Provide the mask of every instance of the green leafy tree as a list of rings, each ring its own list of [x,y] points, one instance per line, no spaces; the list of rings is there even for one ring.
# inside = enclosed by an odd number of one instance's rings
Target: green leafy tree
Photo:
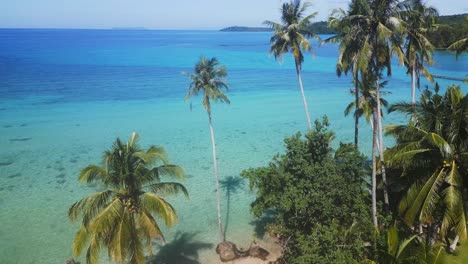
[[[304,58],[303,51],[308,52],[313,52],[312,46],[308,39],[315,36],[311,29],[311,24],[310,20],[314,18],[317,13],[305,15],[306,10],[311,5],[306,1],[303,5],[300,0],[292,0],[291,2],[283,3],[281,10],[281,23],[278,23],[270,21],[265,21],[264,24],[270,27],[274,30],[274,33],[270,40],[271,46],[270,51],[275,57],[277,59],[281,60],[283,54],[291,52],[294,58],[296,70],[305,110],[309,130],[312,130],[312,124],[310,119],[308,106],[303,86],[301,74]]]
[[[188,91],[186,95],[186,100],[201,93],[203,99],[202,104],[208,114],[208,118],[211,138],[213,159],[217,199],[218,223],[219,234],[221,242],[225,240],[222,224],[219,178],[217,160],[215,139],[213,126],[212,123],[212,114],[211,103],[214,102],[230,103],[228,97],[223,93],[222,88],[228,90],[229,88],[225,80],[227,75],[227,71],[225,67],[219,64],[218,60],[215,58],[207,59],[203,55],[195,66],[193,73],[187,73],[191,81]]]
[[[98,263],[101,249],[106,247],[110,258],[117,263],[145,263],[145,249],[152,256],[152,240],[164,238],[155,216],[161,218],[168,227],[176,223],[177,217],[175,210],[169,202],[164,199],[162,195],[183,193],[188,196],[187,190],[182,184],[175,182],[161,182],[161,176],[167,176],[182,179],[184,175],[182,168],[176,165],[169,165],[164,148],[151,145],[146,151],[137,144],[138,135],[134,132],[131,138],[126,144],[117,138],[110,150],[104,152],[103,165],[90,165],[80,172],[79,181],[83,183],[98,183],[107,189],[87,196],[71,206],[68,213],[70,220],[75,221],[81,218],[81,226],[73,242],[73,252],[75,256],[81,255],[86,248],[86,263]]]
[[[386,152],[391,167],[401,169],[401,181],[406,181],[406,191],[399,204],[399,213],[410,227],[419,224],[431,225],[436,224],[440,227],[440,238],[447,238],[451,231],[461,238],[467,237],[466,209],[463,202],[467,200],[466,194],[468,170],[468,96],[463,94],[459,86],[450,86],[444,95],[440,95],[438,85],[436,85],[435,93],[427,89],[422,93],[420,101],[414,105],[410,103],[399,103],[390,107],[390,111],[395,111],[416,117],[416,123],[411,122],[407,125],[394,125],[387,128],[387,134],[394,136],[397,141],[397,145]]]
[[[368,167],[364,156],[358,152],[353,144],[343,144],[335,151],[330,147],[335,134],[328,130],[329,123],[326,118],[321,122],[315,120],[315,127],[303,138],[299,133],[291,137],[285,139],[286,150],[284,154],[275,156],[268,166],[248,169],[242,172],[241,176],[248,179],[251,187],[256,192],[256,199],[251,205],[252,211],[256,217],[261,217],[266,214],[274,214],[273,221],[269,226],[270,233],[274,233],[279,237],[284,248],[284,258],[287,263],[357,263],[367,254],[366,242],[371,236],[372,230],[370,222],[370,214],[367,203],[368,193],[364,186],[368,171]]]

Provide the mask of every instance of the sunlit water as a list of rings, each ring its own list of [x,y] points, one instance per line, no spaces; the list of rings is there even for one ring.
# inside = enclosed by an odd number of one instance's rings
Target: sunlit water
[[[67,209],[75,201],[97,190],[98,186],[83,186],[76,181],[79,170],[91,163],[99,163],[103,151],[109,148],[116,137],[127,139],[134,130],[141,134],[141,145],[162,145],[167,149],[171,162],[183,166],[188,176],[184,182],[190,193],[190,199],[169,198],[177,210],[180,220],[173,228],[164,230],[169,246],[203,263],[213,263],[214,247],[218,238],[217,231],[214,180],[207,115],[196,98],[192,110],[183,100],[189,82],[181,72],[191,71],[200,55],[215,56],[228,68],[231,105],[216,105],[212,111],[216,137],[221,181],[237,177],[243,169],[267,164],[273,155],[283,149],[283,137],[306,130],[306,120],[292,60],[287,55],[281,64],[268,54],[269,33],[230,33],[210,31],[120,31],[88,30],[0,30],[0,263],[63,263],[71,254],[72,239],[78,227],[67,219]],[[354,130],[352,118],[343,116],[343,110],[353,98],[349,91],[352,86],[349,77],[336,78],[335,69],[337,47],[315,45],[316,57],[306,55],[303,77],[312,119],[327,114],[337,135],[337,141],[352,142]],[[254,195],[249,191],[247,182],[233,180],[234,184],[224,184],[222,199],[223,218],[228,239],[245,246],[253,239],[255,227],[249,208]],[[430,70],[438,74],[461,77],[468,73],[468,56],[463,56],[457,61],[452,53],[440,52],[434,57],[438,64]],[[391,102],[410,99],[410,80],[404,68],[395,64],[385,97]],[[370,153],[371,140],[370,127],[361,120],[360,145],[363,152]],[[400,116],[386,116],[385,123],[403,122]],[[454,81],[440,80],[443,88]]]

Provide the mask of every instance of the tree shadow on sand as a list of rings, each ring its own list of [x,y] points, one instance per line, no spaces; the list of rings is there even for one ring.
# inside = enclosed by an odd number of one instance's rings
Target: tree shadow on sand
[[[198,260],[200,250],[211,249],[213,248],[213,244],[200,241],[195,239],[197,233],[177,232],[175,237],[173,240],[161,247],[156,255],[147,259],[147,264],[201,264]]]
[[[220,181],[221,188],[223,188],[226,192],[227,202],[225,226],[224,227],[224,237],[226,237],[226,233],[228,228],[229,223],[230,209],[231,198],[231,194],[235,193],[240,190],[243,189],[244,185],[244,179],[234,176],[230,176]]]
[[[260,217],[255,220],[250,222],[250,224],[254,226],[255,236],[259,238],[263,238],[267,231],[268,225],[273,223],[275,219],[275,215],[273,211],[267,211]]]

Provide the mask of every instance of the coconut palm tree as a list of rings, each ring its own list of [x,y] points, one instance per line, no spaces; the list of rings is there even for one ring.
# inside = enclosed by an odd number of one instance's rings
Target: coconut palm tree
[[[360,105],[359,86],[359,72],[366,74],[370,57],[370,45],[368,37],[359,30],[363,29],[357,25],[353,25],[350,18],[363,12],[362,10],[367,7],[365,0],[354,0],[349,3],[348,11],[344,11],[343,9],[337,9],[333,11],[332,15],[329,19],[329,26],[339,33],[325,40],[325,42],[339,43],[340,53],[336,67],[337,75],[341,76],[342,72],[346,74],[351,71],[353,77],[353,81],[355,85],[354,91],[355,99],[354,105]],[[355,123],[354,142],[356,147],[358,147],[359,121],[359,117],[363,114],[358,114],[358,107],[354,114]]]
[[[468,52],[468,37],[462,39],[457,41],[449,46],[448,49],[456,52],[456,54],[457,58],[458,58],[460,54],[464,52]]]
[[[188,196],[187,190],[182,184],[175,182],[161,182],[161,176],[168,176],[182,179],[184,175],[182,168],[168,163],[164,147],[151,146],[146,150],[142,149],[137,143],[139,136],[134,132],[127,144],[117,139],[110,150],[104,152],[103,165],[90,165],[81,171],[78,179],[82,183],[98,183],[107,189],[90,195],[73,204],[69,209],[68,214],[71,221],[76,221],[81,217],[81,226],[73,241],[73,254],[78,256],[86,249],[86,263],[98,263],[101,249],[107,247],[109,258],[118,263],[145,263],[145,249],[152,256],[152,240],[164,238],[155,216],[161,218],[168,227],[176,223],[177,217],[175,210],[169,202],[164,199],[161,195],[182,193]]]
[[[427,89],[421,94],[421,100],[414,105],[410,103],[399,103],[390,107],[390,111],[395,111],[416,117],[416,122],[412,122],[408,125],[390,126],[386,129],[387,133],[395,137],[397,141],[396,146],[388,150],[386,154],[390,161],[389,165],[401,169],[403,175],[409,182],[406,193],[400,201],[399,212],[408,225],[438,223],[440,227],[440,237],[445,239],[452,230],[458,237],[463,238],[467,236],[466,210],[464,204],[467,199],[465,189],[467,187],[468,165],[468,95],[464,95],[458,86],[449,87],[444,96],[440,95],[437,84],[434,93]]]
[[[381,173],[382,177],[384,193],[384,204],[387,209],[389,206],[388,189],[386,177],[385,162],[383,154],[384,150],[382,126],[382,121],[381,116],[376,113],[381,113],[380,94],[380,80],[385,69],[388,76],[391,75],[391,60],[394,55],[398,58],[402,65],[405,60],[404,53],[402,47],[403,40],[402,33],[404,33],[404,25],[400,17],[398,0],[370,0],[368,3],[368,8],[363,9],[361,14],[350,16],[351,23],[360,27],[362,34],[366,34],[370,42],[370,52],[371,52],[368,73],[376,77],[376,108],[374,112],[376,115],[376,125],[380,154]]]
[[[449,46],[448,49],[456,52],[457,59],[458,57],[460,57],[458,56],[464,52],[468,52],[468,36],[466,36],[466,37],[459,40]],[[468,17],[465,17],[464,28],[465,26],[465,33],[467,29],[468,31]]]
[[[188,100],[192,97],[202,93],[203,100],[202,101],[203,106],[207,112],[211,137],[214,170],[215,176],[217,199],[218,223],[220,242],[225,241],[222,224],[220,198],[220,193],[218,169],[217,160],[215,139],[212,120],[211,102],[215,102],[230,103],[228,97],[223,93],[222,89],[230,90],[225,81],[225,77],[227,76],[227,71],[225,67],[220,65],[216,58],[207,59],[203,55],[195,66],[194,73],[185,73],[190,78],[191,82],[187,93],[185,99]]]
[[[348,116],[354,108],[354,115],[360,118],[364,116],[365,120],[369,123],[372,129],[374,129],[374,122],[372,121],[373,109],[376,108],[376,93],[375,84],[369,79],[367,75],[363,75],[364,81],[358,80],[358,88],[362,92],[357,101],[359,105],[357,105],[355,100],[348,104],[344,111],[344,115]],[[388,101],[382,97],[380,97],[380,102],[384,107],[388,107]],[[388,81],[385,81],[380,84],[381,88],[387,85]],[[357,89],[353,89],[349,91],[355,95]],[[384,113],[382,110],[380,116],[384,117]],[[381,95],[387,94],[383,91],[381,91]]]
[[[411,75],[412,91],[411,102],[415,104],[415,99],[416,83],[419,89],[420,83],[420,78],[421,72],[430,82],[434,82],[432,76],[425,67],[425,64],[433,64],[432,55],[434,47],[426,37],[427,32],[434,28],[435,18],[439,14],[435,8],[426,6],[421,0],[407,0],[400,3],[400,13],[405,24],[406,29],[405,54],[405,65],[408,69],[407,73]]]
[[[274,33],[270,40],[271,46],[270,51],[275,57],[275,59],[281,60],[283,54],[291,52],[294,58],[296,70],[305,110],[309,130],[312,130],[312,124],[310,119],[308,106],[303,86],[301,74],[304,57],[303,52],[313,52],[312,46],[309,41],[309,38],[317,36],[311,31],[311,25],[310,20],[314,18],[317,13],[305,15],[306,10],[311,5],[306,1],[303,5],[300,0],[292,0],[291,2],[283,3],[281,10],[281,23],[278,23],[270,21],[265,21],[264,24],[270,27],[274,30]]]

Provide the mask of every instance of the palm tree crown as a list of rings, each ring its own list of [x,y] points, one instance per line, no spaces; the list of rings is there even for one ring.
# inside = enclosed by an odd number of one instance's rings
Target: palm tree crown
[[[281,10],[281,23],[282,24],[270,21],[265,21],[264,24],[274,29],[274,34],[271,38],[270,41],[272,45],[270,51],[277,59],[281,60],[284,53],[292,52],[295,59],[298,64],[302,64],[304,60],[303,51],[314,52],[308,38],[315,37],[315,35],[310,29],[310,20],[314,18],[318,13],[315,13],[305,16],[305,12],[310,5],[311,4],[307,2],[302,5],[300,0],[295,0],[287,3],[283,3]]]
[[[190,86],[185,98],[187,100],[194,96],[197,96],[201,91],[203,94],[203,101],[202,103],[206,111],[211,112],[211,101],[215,102],[219,101],[230,104],[228,97],[223,93],[222,89],[230,90],[225,81],[225,77],[227,76],[227,71],[225,67],[219,64],[218,60],[215,58],[207,59],[206,57],[202,56],[199,61],[195,66],[194,73],[185,73],[191,80]]]
[[[111,149],[104,153],[103,166],[91,165],[82,170],[79,176],[79,181],[83,183],[97,183],[108,189],[85,197],[71,206],[68,213],[70,219],[75,222],[81,217],[81,226],[75,237],[73,244],[73,253],[78,257],[87,246],[86,263],[98,263],[101,248],[107,247],[110,258],[117,263],[145,263],[145,247],[149,254],[152,255],[152,241],[159,238],[165,240],[155,216],[161,218],[168,227],[175,224],[177,220],[175,209],[161,195],[182,193],[188,196],[187,190],[182,184],[175,182],[161,182],[161,176],[168,176],[182,179],[184,175],[182,168],[168,163],[165,151],[162,147],[150,146],[146,151],[138,146],[138,134],[134,133],[128,143],[124,143],[118,138],[114,143]]]

